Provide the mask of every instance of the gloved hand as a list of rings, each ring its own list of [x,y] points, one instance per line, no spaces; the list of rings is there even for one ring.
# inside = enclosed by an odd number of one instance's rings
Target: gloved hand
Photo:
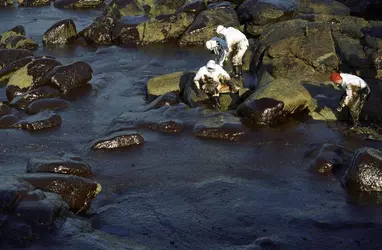
[[[341,112],[343,108],[341,106],[336,109],[338,110],[336,111]]]

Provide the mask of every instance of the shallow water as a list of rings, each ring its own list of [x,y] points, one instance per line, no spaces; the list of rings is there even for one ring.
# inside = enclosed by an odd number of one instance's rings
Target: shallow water
[[[112,120],[124,111],[138,110],[145,105],[145,84],[150,77],[182,70],[197,70],[211,57],[202,47],[182,48],[174,44],[124,48],[116,46],[97,47],[41,48],[35,54],[55,56],[63,64],[81,60],[89,62],[94,71],[91,90],[72,101],[69,109],[59,112],[63,120],[61,128],[33,133],[16,130],[0,130],[0,159],[3,175],[24,174],[27,160],[32,157],[75,154],[91,164],[95,179],[103,185],[103,191],[92,204],[94,226],[106,232],[124,237],[155,249],[279,249],[379,249],[382,229],[382,207],[378,205],[359,205],[351,203],[338,180],[328,177],[315,176],[307,170],[308,165],[302,157],[312,144],[337,143],[354,148],[365,146],[381,148],[381,143],[345,138],[322,123],[303,123],[291,125],[275,130],[254,131],[243,142],[230,142],[201,140],[188,133],[167,135],[145,130],[141,131],[145,139],[145,146],[125,151],[109,153],[90,152],[87,147],[92,140],[105,134]],[[80,30],[90,24],[94,18],[101,14],[100,10],[73,11],[56,9],[52,7],[0,9],[1,32],[20,24],[25,26],[27,34],[41,44],[42,34],[58,20],[72,18]]]

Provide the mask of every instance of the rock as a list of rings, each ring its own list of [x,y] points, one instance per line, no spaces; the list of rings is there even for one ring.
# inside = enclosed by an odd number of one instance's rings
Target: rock
[[[1,34],[0,45],[3,45],[5,48],[10,49],[21,49],[34,50],[38,48],[38,44],[36,43],[31,39],[17,33],[13,31],[8,31]]]
[[[31,132],[54,127],[59,126],[61,125],[62,121],[61,117],[57,114],[52,111],[44,111],[36,115],[31,116],[20,121],[13,125],[12,127],[26,130],[31,131]]]
[[[58,66],[56,67],[45,75],[41,84],[54,86],[54,87],[59,89],[62,93],[66,93],[71,90],[75,88],[82,87],[80,86],[87,84],[91,80],[93,73],[91,66],[87,63],[82,61],[78,61],[71,64],[67,65]]]
[[[150,10],[150,14],[151,16],[168,15],[173,14],[180,8],[186,4],[190,3],[192,1],[186,0],[155,0],[154,3],[153,7]]]
[[[191,13],[197,15],[202,11],[206,9],[206,5],[205,1],[201,0],[195,0],[197,1],[192,1],[192,2],[185,5],[180,8],[176,11],[176,13],[180,13],[182,12],[187,13]]]
[[[112,34],[112,30],[115,25],[115,21],[113,18],[106,16],[101,16],[103,17],[98,17],[91,25],[87,27],[78,34],[78,36],[84,38],[88,43],[95,44],[100,44],[104,45],[107,44],[111,44],[113,43]]]
[[[0,117],[1,117],[9,113],[10,111],[10,109],[4,102],[0,102]]]
[[[335,113],[336,111],[328,107],[325,107],[319,110],[318,109],[313,112],[310,113],[310,116],[314,119],[312,120],[323,121],[334,121],[338,120],[337,114]]]
[[[326,143],[326,144],[321,145],[314,149],[306,153],[306,158],[308,155],[309,163],[309,169],[313,172],[320,175],[324,175],[328,176],[329,175],[342,176],[345,170],[349,167],[351,160],[354,156],[354,152],[348,148],[334,144],[330,144]]]
[[[193,77],[190,77],[188,83],[185,85],[182,97],[183,102],[193,108],[200,106],[206,105],[210,107],[212,107],[213,103],[212,102],[209,98],[202,90],[198,90],[195,85],[193,81]]]
[[[60,110],[65,109],[70,107],[70,103],[62,99],[56,98],[46,98],[48,99],[43,99],[34,101],[28,105],[27,112],[29,114],[36,114],[42,111],[47,110]]]
[[[145,14],[145,11],[140,1],[134,0],[112,0],[106,9],[105,14],[110,17],[117,15],[118,17],[122,16],[140,16]],[[116,13],[118,14],[113,14]]]
[[[29,57],[34,55],[33,54],[31,51],[23,49],[0,49],[0,69],[2,69],[9,64],[25,57]]]
[[[95,8],[102,4],[103,2],[103,0],[56,0],[54,3],[54,7],[59,8]]]
[[[76,27],[72,19],[65,19],[56,23],[45,32],[42,39],[44,45],[50,44],[54,45],[58,45],[67,44],[73,41],[77,36],[77,32]]]
[[[195,18],[193,14],[183,13],[178,14],[163,16],[159,16],[143,23],[139,24],[137,28],[140,34],[140,38],[139,42],[144,44],[151,43],[161,43],[172,40],[178,39],[182,34],[191,24]]]
[[[252,21],[251,7],[255,5],[259,0],[245,0],[239,6],[236,11],[237,13],[238,18],[240,22],[240,24],[248,23]]]
[[[96,197],[101,191],[101,185],[96,182],[89,179],[76,176],[69,175],[55,174],[46,174],[34,173],[21,176],[20,179],[29,183],[36,188],[42,190],[46,192],[50,192],[55,193],[61,196],[64,201],[68,204],[71,210],[78,213],[82,212],[86,212],[89,208],[91,204],[92,199]]]
[[[265,25],[274,22],[278,21],[284,18],[286,19],[292,17],[295,13],[297,11],[298,5],[295,0],[280,0],[276,1],[272,0],[261,0],[251,7],[251,13],[254,24],[259,25]]]
[[[378,192],[382,191],[382,152],[376,149],[370,148],[361,148],[356,151],[353,159],[350,166],[345,173],[342,180],[342,185],[350,191],[359,191],[374,192]]]
[[[169,92],[181,93],[183,91],[184,87],[188,82],[189,80],[194,78],[195,74],[196,73],[190,72],[175,72],[168,74],[154,77],[150,79],[147,83],[147,94],[150,100],[150,98],[151,98],[160,96]]]
[[[7,129],[12,128],[12,127],[15,123],[19,121],[19,118],[16,116],[12,114],[7,115],[3,116],[0,119],[0,129]]]
[[[24,37],[26,33],[25,30],[24,26],[20,25],[18,25],[14,27],[9,30],[10,31],[12,31],[20,35],[24,35]]]
[[[5,7],[9,5],[13,5],[13,0],[0,0],[0,8],[3,7]]]
[[[82,177],[91,177],[92,173],[90,165],[80,160],[79,160],[66,157],[61,159],[39,158],[31,158],[28,162],[26,172],[29,173],[50,173],[65,174],[77,176]]]
[[[253,124],[264,122],[268,124],[277,124],[283,122],[286,118],[304,113],[308,110],[314,110],[315,106],[309,93],[300,83],[300,82],[295,79],[280,78],[272,79],[272,77],[263,76],[263,77],[260,81],[259,88],[239,106],[237,110],[239,115],[244,118],[249,122]],[[259,117],[257,117],[260,113],[264,113],[265,117],[262,117],[259,121]],[[268,117],[267,111],[273,111]],[[258,100],[265,98],[265,100],[260,101]],[[288,92],[284,90],[288,88]],[[284,104],[281,110],[282,103]]]
[[[33,56],[29,56],[31,57],[26,57],[10,63],[2,69],[1,68],[0,75],[0,82],[7,82],[12,75],[13,74],[18,70],[23,67],[35,59],[34,58]]]
[[[198,124],[194,127],[193,131],[194,135],[201,138],[216,139],[220,140],[237,141],[243,138],[246,133],[246,129],[243,126],[238,118],[234,117],[222,117],[216,116],[218,117],[212,117],[202,124]]]
[[[208,10],[215,9],[229,8],[233,8],[232,3],[228,1],[219,1],[217,2],[213,2],[208,4],[207,7]]]
[[[218,25],[222,25],[226,27],[236,27],[240,26],[236,13],[233,8],[224,8],[222,9],[215,9],[202,11],[196,18],[183,34],[180,39],[180,44],[203,44],[212,37],[216,35],[216,28]]]
[[[8,97],[11,101],[10,105],[19,109],[23,110],[27,110],[30,103],[34,102],[34,101],[47,98],[52,98],[57,97],[61,94],[60,93],[57,89],[52,88],[48,86],[44,86],[33,90],[31,90],[25,93],[21,93],[19,96],[17,92],[16,98],[15,95],[14,97],[15,92],[9,92],[14,94],[13,95]]]
[[[24,195],[24,194],[33,189],[33,187],[27,183],[20,182],[15,179],[12,177],[4,177],[3,175],[0,185],[0,213],[6,213],[14,211],[15,208],[19,203]]]
[[[167,121],[160,121],[156,127],[153,126],[152,129],[155,130],[165,133],[178,133],[182,131],[184,127],[183,123],[181,121],[177,120],[169,120]]]
[[[111,150],[125,148],[129,148],[135,146],[140,145],[144,143],[144,139],[140,134],[133,132],[129,132],[124,131],[120,132],[117,132],[96,140],[92,142],[91,149],[94,150]]]
[[[48,58],[41,58],[32,61],[23,67],[14,72],[9,79],[7,87],[10,86],[14,86],[19,87],[22,91],[26,91],[33,86],[33,87],[37,88],[39,86],[45,75],[57,66],[62,64],[54,59]]]
[[[300,4],[298,10],[299,13],[308,14],[314,14],[339,15],[349,15],[350,13],[350,9],[345,5],[337,1],[331,0],[327,1],[311,0],[307,0],[303,1],[300,1]]]
[[[146,16],[136,16],[138,17],[132,16],[134,17],[124,17],[116,23],[116,24],[112,31],[112,37],[113,41],[119,44],[129,44],[127,45],[135,44],[139,44],[141,40],[142,38],[143,40],[144,28],[144,23],[150,19]]]
[[[33,7],[46,5],[50,4],[50,1],[48,0],[18,0],[19,6],[26,7]]]
[[[163,106],[170,105],[170,106],[175,105],[179,103],[179,99],[177,94],[174,92],[169,92],[167,93],[162,95],[158,97],[149,104],[146,106],[145,111],[153,109],[157,109]]]

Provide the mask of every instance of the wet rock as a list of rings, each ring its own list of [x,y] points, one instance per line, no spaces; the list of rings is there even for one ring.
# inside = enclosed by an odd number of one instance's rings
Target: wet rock
[[[10,105],[19,109],[23,110],[27,110],[28,107],[31,102],[33,102],[37,100],[48,98],[52,98],[56,97],[60,95],[60,93],[58,90],[48,86],[44,86],[33,90],[31,90],[25,93],[21,93],[20,95],[7,97],[12,100],[10,104]],[[16,92],[12,92],[10,93],[14,93]]]
[[[234,117],[227,117],[231,119],[228,119],[225,117],[212,117],[202,124],[198,124],[194,127],[193,132],[195,136],[203,138],[214,139],[222,140],[235,141],[242,139],[246,134],[246,130],[241,123],[240,120]]]
[[[33,187],[27,183],[20,182],[14,178],[12,177],[5,177],[3,176],[1,180],[0,187],[0,213],[8,212],[12,212],[21,200],[24,195],[24,194],[33,189]]]
[[[103,2],[103,0],[56,0],[54,3],[54,7],[59,8],[95,8],[102,4]]]
[[[169,92],[173,92],[178,93],[182,92],[184,87],[188,82],[191,78],[192,80],[195,75],[195,73],[191,72],[176,72],[168,74],[154,77],[150,79],[147,83],[147,94],[149,98],[149,99],[160,96]]]
[[[300,84],[300,82],[294,79],[280,78],[273,79],[272,77],[267,77],[267,73],[264,74],[259,84],[259,88],[239,106],[237,110],[239,115],[251,123],[256,124],[260,121],[257,116],[262,107],[264,109],[264,113],[267,113],[267,105],[269,99],[275,100],[269,107],[272,112],[270,116],[264,115],[268,118],[264,120],[269,124],[276,124],[284,121],[284,118],[302,114],[308,110],[315,110],[315,105],[307,89]],[[261,101],[258,100],[265,98],[267,98]],[[288,92],[284,90],[288,88]],[[282,104],[283,103],[283,107],[281,110]],[[282,115],[281,118],[278,114]]]
[[[34,50],[38,48],[38,44],[36,43],[31,39],[17,33],[13,31],[8,31],[1,34],[0,45],[3,45],[5,48],[10,49],[21,49]]]
[[[62,64],[54,59],[48,58],[40,58],[35,60],[34,60],[29,63],[23,67],[14,72],[9,79],[7,87],[7,96],[12,96],[12,94],[8,95],[8,92],[11,93],[11,89],[8,89],[8,86],[14,86],[19,87],[22,91],[26,92],[32,86],[36,88],[38,87],[40,83],[44,78],[45,74],[49,72],[57,66]]]
[[[23,35],[25,36],[26,32],[25,34],[25,30],[24,26],[20,25],[18,25],[14,27],[9,30],[10,31],[12,31],[18,34]]]
[[[109,135],[103,138],[98,139],[92,143],[91,148],[93,150],[111,150],[125,148],[129,148],[135,146],[140,145],[144,143],[144,139],[140,134],[133,132],[129,132],[124,131],[120,132],[117,132]]]
[[[310,159],[309,168],[312,172],[321,175],[334,175],[338,177],[342,175],[349,166],[352,159],[354,155],[353,151],[346,147],[333,144],[328,144],[328,143],[319,146],[311,151],[306,153],[306,156]]]
[[[179,99],[177,94],[174,92],[169,92],[167,93],[162,95],[157,98],[149,104],[146,106],[145,110],[157,109],[163,106],[170,105],[170,106],[175,105],[179,103]]]
[[[182,34],[190,25],[194,20],[194,15],[186,13],[181,13],[177,14],[164,16],[158,16],[138,25],[137,29],[140,35],[140,40],[139,42],[144,44],[151,43],[161,43],[172,40],[178,39]]]
[[[47,5],[51,2],[48,0],[18,0],[19,6],[26,7],[33,7]]]
[[[152,16],[167,15],[174,14],[179,8],[192,1],[184,0],[156,0],[154,3],[154,4],[150,10],[150,15]]]
[[[54,86],[54,87],[59,89],[62,93],[66,93],[71,90],[82,86],[86,84],[91,80],[93,73],[91,66],[87,63],[82,61],[78,61],[71,64],[67,65],[58,66],[56,67],[45,75],[41,84]]]
[[[1,117],[9,113],[10,111],[10,109],[7,104],[6,104],[2,102],[0,102],[0,117]]]
[[[46,192],[50,192],[55,193],[61,196],[64,201],[68,204],[71,210],[78,213],[81,212],[86,212],[89,208],[91,204],[92,199],[96,197],[101,191],[101,185],[94,181],[89,179],[76,176],[69,175],[55,174],[46,174],[35,173],[26,175],[20,177],[20,179],[29,183],[36,188],[42,190]]]
[[[8,115],[2,116],[0,119],[0,128],[3,129],[7,129],[12,128],[12,127],[15,123],[19,121],[19,117],[16,116],[12,114],[10,114]]]
[[[156,130],[157,130],[164,133],[178,133],[182,131],[184,127],[182,122],[178,120],[170,120],[166,121],[163,121],[159,122],[157,127]]]
[[[350,9],[345,5],[337,1],[332,0],[326,1],[312,0],[309,0],[305,1],[300,1],[299,7],[298,10],[299,13],[308,14],[316,14],[335,15],[349,15],[350,13]]]
[[[88,43],[95,44],[111,44],[113,43],[112,34],[112,30],[115,25],[115,21],[113,18],[106,16],[101,16],[103,17],[98,17],[91,25],[87,27],[78,34],[78,36],[84,38]]]
[[[138,16],[136,17],[124,17],[116,23],[116,24],[112,31],[112,35],[113,41],[119,44],[125,44],[130,45],[139,44],[141,40],[145,31],[144,29],[145,25],[145,22],[150,20],[149,17],[145,16]]]
[[[70,107],[70,103],[62,99],[56,98],[46,98],[48,99],[43,99],[34,101],[28,105],[27,112],[29,114],[36,114],[42,111],[47,110],[60,110],[65,109]]]
[[[342,180],[342,185],[350,191],[357,191],[378,192],[382,191],[382,152],[376,149],[370,148],[361,148],[356,151],[353,159],[350,166],[345,173]]]
[[[0,8],[3,7],[10,6],[8,5],[13,5],[13,0],[0,0]]]
[[[322,109],[318,109],[310,113],[310,116],[314,119],[312,120],[323,121],[334,121],[338,120],[338,114],[334,112],[338,112],[328,107],[323,107]]]
[[[214,9],[231,8],[233,7],[231,3],[232,2],[226,1],[220,1],[218,2],[213,2],[207,5],[207,9],[209,10]]]
[[[271,126],[275,125],[280,122],[281,122],[285,119],[284,104],[283,102],[279,101],[269,98],[260,98],[249,103],[238,110],[238,114],[243,117],[251,121],[252,125],[266,125]]]
[[[238,18],[241,24],[248,23],[252,21],[251,7],[255,5],[259,0],[245,0],[239,5],[236,11],[237,13]]]
[[[59,126],[61,125],[62,121],[61,117],[57,114],[52,111],[43,111],[39,113],[39,114],[31,116],[20,121],[13,125],[12,127],[26,130],[31,131],[31,132],[54,127]]]
[[[0,49],[0,69],[4,68],[7,65],[13,62],[23,58],[33,56],[33,54],[31,51],[23,49]]]
[[[28,161],[26,172],[29,173],[50,173],[65,174],[77,176],[82,177],[91,177],[92,173],[90,165],[83,161],[70,158],[66,157],[61,159],[39,158],[33,158]]]
[[[255,5],[251,7],[251,11],[252,17],[254,24],[261,25],[265,25],[282,19],[283,18],[289,18],[294,15],[297,10],[298,6],[297,2],[293,0],[292,1],[288,0],[280,0],[276,1],[270,0],[265,0],[261,1],[258,1]]]
[[[6,87],[6,95],[8,99],[9,100],[11,101],[12,100],[18,96],[20,96],[24,94],[26,90],[27,89],[22,89],[18,86],[16,86],[10,85]]]
[[[133,0],[112,0],[106,9],[105,14],[110,17],[117,16],[121,17],[126,16],[140,16],[145,14],[145,11],[142,5],[141,1]]]
[[[197,0],[183,6],[176,11],[176,13],[180,13],[180,12],[196,14],[196,15],[200,13],[202,11],[206,9],[206,5],[205,1],[201,0]]]
[[[1,68],[0,75],[0,82],[7,82],[11,75],[21,68],[28,64],[29,63],[34,60],[34,57],[32,56],[28,57],[26,57],[10,63],[2,69]]]
[[[42,39],[44,45],[51,44],[57,45],[60,44],[67,44],[71,42],[76,38],[77,34],[76,26],[75,25],[72,19],[66,19],[60,21],[56,23],[45,32]]]
[[[212,107],[212,101],[210,101],[209,97],[203,92],[205,91],[199,90],[197,89],[193,81],[194,75],[196,74],[193,74],[189,79],[182,92],[182,98],[183,102],[193,108],[200,106],[207,106]]]
[[[180,39],[180,43],[185,44],[203,44],[212,37],[216,35],[216,28],[218,25],[222,25],[226,27],[239,27],[239,22],[235,10],[232,8],[224,8],[222,9],[215,9],[202,11],[196,18],[183,34]]]

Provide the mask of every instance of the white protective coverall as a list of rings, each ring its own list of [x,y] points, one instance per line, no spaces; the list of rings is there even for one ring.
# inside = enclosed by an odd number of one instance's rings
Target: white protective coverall
[[[371,92],[369,87],[365,81],[361,78],[352,74],[340,73],[342,79],[342,83],[341,87],[346,91],[346,93],[340,104],[342,108],[346,106],[349,107],[350,112],[354,125],[359,125],[359,116],[362,110],[364,104],[367,100]]]
[[[213,37],[213,38],[206,42],[206,48],[213,52],[216,55],[215,60],[216,63],[223,67],[223,64],[227,56],[228,52],[228,48],[227,44],[225,40],[218,37]]]
[[[219,25],[216,30],[217,34],[224,36],[226,42],[228,47],[228,52],[229,58],[232,54],[232,62],[233,66],[243,65],[242,64],[242,59],[245,53],[249,46],[249,43],[245,35],[240,31],[232,27],[225,28],[224,26],[220,25]]]

